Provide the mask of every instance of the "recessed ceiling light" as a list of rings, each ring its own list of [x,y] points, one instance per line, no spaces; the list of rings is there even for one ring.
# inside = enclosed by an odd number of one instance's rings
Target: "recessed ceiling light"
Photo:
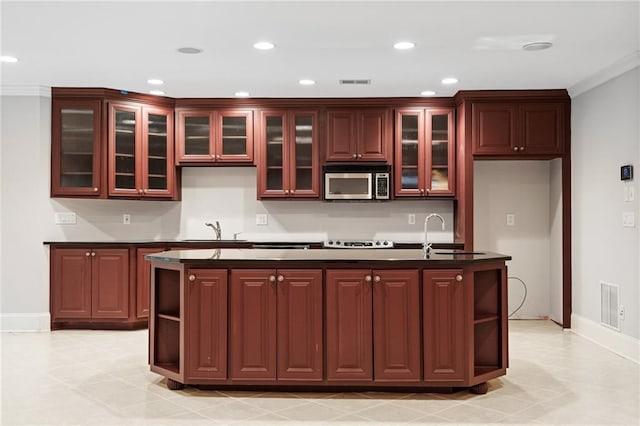
[[[235,96],[238,97],[249,97],[249,92],[243,91],[237,91],[239,92],[235,92]]]
[[[0,62],[13,63],[17,62],[18,60],[17,58],[10,56],[0,56]]]
[[[299,79],[299,84],[302,85],[308,86],[313,85],[316,83],[314,80],[308,79],[301,79],[300,81]]]
[[[160,79],[149,79],[148,78],[147,83],[154,85],[160,85],[164,84],[164,81]]]
[[[443,78],[441,81],[442,84],[449,85],[458,83],[458,79],[454,77],[446,77],[448,78]]]
[[[534,42],[530,43],[527,43],[522,46],[523,50],[527,51],[531,51],[544,50],[550,48],[553,44],[550,42]]]
[[[410,41],[402,41],[394,44],[393,47],[398,50],[407,50],[411,49],[415,47],[415,43],[414,43]]]
[[[202,49],[191,47],[183,47],[177,49],[178,52],[186,54],[198,54],[202,52]]]
[[[151,90],[149,93],[153,95],[164,95],[165,93],[164,91],[158,90]]]
[[[261,50],[270,50],[274,48],[276,46],[272,43],[267,41],[262,41],[254,43],[253,47],[256,49]]]
[[[433,96],[437,93],[435,91],[429,90],[425,90],[427,91],[422,91],[420,94],[423,96]]]

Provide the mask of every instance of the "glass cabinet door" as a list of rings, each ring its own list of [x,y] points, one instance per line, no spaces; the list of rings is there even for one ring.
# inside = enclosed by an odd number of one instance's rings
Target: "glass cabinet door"
[[[395,188],[396,195],[424,195],[425,191],[424,166],[424,112],[421,110],[403,110],[397,112],[396,119],[397,126],[396,135],[396,156],[397,162],[395,174]]]
[[[427,178],[430,195],[454,195],[453,181],[454,175],[453,170],[454,166],[453,111],[449,109],[441,109],[439,110],[427,110],[427,132],[430,143],[430,152],[426,155],[430,160],[426,178]]]
[[[291,147],[293,152],[290,157],[293,161],[291,168],[290,196],[319,196],[319,183],[317,161],[318,144],[317,139],[317,114],[313,112],[292,113],[294,127]]]
[[[253,162],[253,134],[252,111],[218,111],[219,129],[218,145],[216,155],[216,161],[227,162]]]
[[[213,129],[214,114],[204,111],[177,111],[177,132],[176,151],[179,163],[211,161],[215,160],[213,136],[212,127]]]
[[[285,134],[284,129],[284,114],[270,113],[266,113],[262,118],[264,128],[263,133],[264,140],[263,145],[264,151],[263,160],[265,165],[263,177],[264,181],[262,185],[264,194],[275,194],[280,195],[284,194],[285,184],[285,170],[283,166],[285,159],[284,138]]]
[[[171,185],[173,172],[172,137],[173,131],[171,119],[172,111],[159,108],[143,108],[143,119],[144,123],[143,140],[143,159],[142,192],[144,196],[158,196],[165,197],[171,195],[173,189]]]
[[[82,196],[100,196],[102,192],[101,179],[101,117],[101,104],[100,100],[92,101],[62,101],[54,100],[52,104],[52,167],[51,196],[75,195]]]
[[[109,169],[109,195],[117,195],[132,196],[141,195],[141,188],[138,179],[140,172],[138,162],[139,154],[140,126],[140,108],[126,105],[111,104],[110,112]]]

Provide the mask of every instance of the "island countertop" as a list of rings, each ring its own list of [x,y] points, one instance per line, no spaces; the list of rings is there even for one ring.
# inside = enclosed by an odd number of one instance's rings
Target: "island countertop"
[[[419,249],[314,249],[310,250],[294,249],[232,249],[223,248],[219,249],[179,250],[156,253],[145,256],[147,260],[162,262],[217,265],[215,264],[238,264],[249,263],[256,264],[278,262],[321,264],[334,264],[345,263],[356,264],[360,263],[364,264],[372,262],[389,266],[405,266],[428,267],[432,266],[439,267],[454,266],[464,264],[492,262],[502,262],[511,260],[511,256],[497,253],[479,251],[469,252],[461,250],[441,249],[435,249],[429,257],[425,258],[423,251]]]

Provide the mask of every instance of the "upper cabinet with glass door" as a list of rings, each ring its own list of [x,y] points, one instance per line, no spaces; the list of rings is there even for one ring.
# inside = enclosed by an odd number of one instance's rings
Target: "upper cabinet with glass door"
[[[319,187],[318,131],[317,127],[318,115],[316,111],[301,111],[269,110],[260,112],[260,134],[258,144],[259,149],[258,172],[258,198],[320,198]]]
[[[109,129],[108,148],[109,170],[109,197],[176,199],[178,191],[176,186],[175,175],[173,135],[173,110],[169,108],[114,102],[109,104]]]
[[[254,159],[253,146],[253,110],[214,110],[183,109],[177,111],[176,156],[179,165],[222,163],[245,163],[252,164]]]
[[[454,118],[453,109],[449,108],[428,109],[416,108],[414,109],[397,109],[396,114],[396,135],[395,148],[396,152],[395,179],[395,193],[397,197],[409,196],[416,197],[439,196],[453,196],[455,192],[455,155]]]
[[[52,102],[52,149],[51,156],[52,162],[51,197],[104,197],[104,162],[101,127],[102,100],[77,100],[55,99]]]

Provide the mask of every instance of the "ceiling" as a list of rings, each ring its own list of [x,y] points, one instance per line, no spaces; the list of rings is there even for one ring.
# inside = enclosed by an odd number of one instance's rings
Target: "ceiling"
[[[459,90],[570,88],[640,49],[640,10],[638,1],[532,1],[450,1],[444,2],[422,1],[213,1],[45,2],[3,0],[0,4],[1,22],[0,54],[18,57],[18,63],[2,63],[0,78],[3,87],[30,86],[101,87],[148,93],[150,77],[165,80],[161,88],[168,97],[233,97],[236,91],[248,91],[251,97],[415,97],[425,90],[434,90],[438,96],[451,96]],[[523,51],[521,45],[535,41],[553,41],[551,50]],[[413,40],[417,46],[409,51],[394,51],[392,44],[401,40]],[[277,45],[272,51],[258,51],[251,46],[258,40],[269,40]],[[349,86],[339,84],[340,79],[371,79],[371,85]],[[201,54],[183,54],[176,51],[183,46],[202,49]],[[460,82],[450,86],[441,85],[442,77],[455,76]],[[309,77],[317,82],[312,86],[300,86],[298,80]]]

